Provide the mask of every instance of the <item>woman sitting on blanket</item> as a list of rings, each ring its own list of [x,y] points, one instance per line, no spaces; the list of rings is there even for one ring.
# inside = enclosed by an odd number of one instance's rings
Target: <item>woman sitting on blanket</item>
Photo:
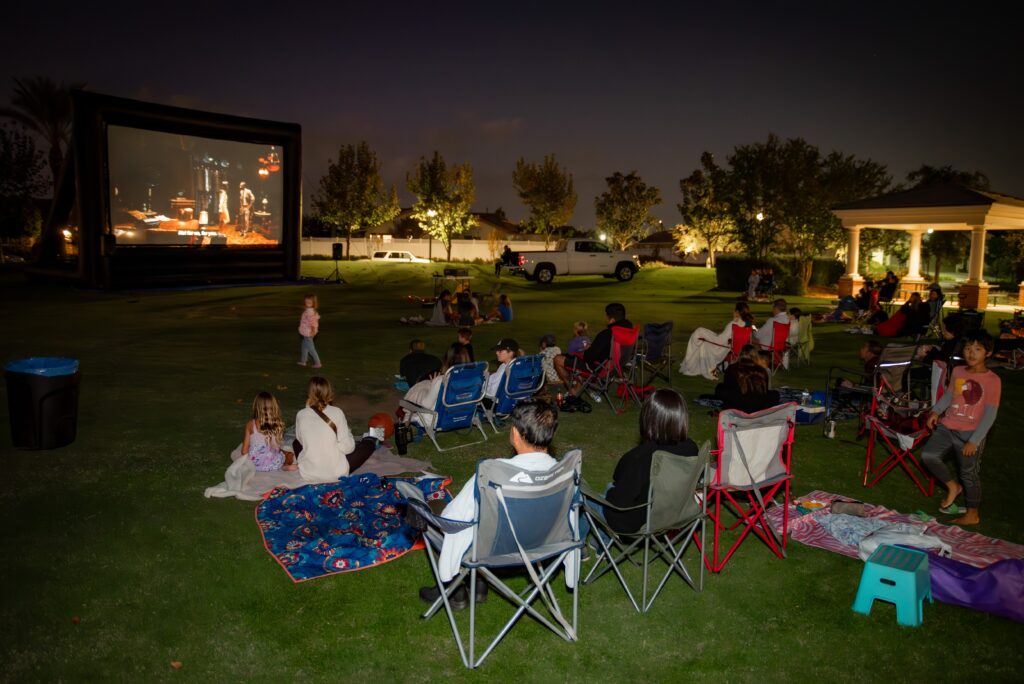
[[[363,437],[357,444],[350,432],[345,415],[340,408],[331,405],[334,395],[330,382],[326,378],[315,376],[309,380],[306,407],[298,412],[295,422],[296,443],[295,447],[298,469],[303,479],[309,482],[332,482],[358,469],[377,448],[377,440],[372,437]]]
[[[702,375],[708,379],[715,379],[716,367],[725,360],[731,349],[733,326],[752,327],[753,317],[746,302],[738,302],[735,307],[732,319],[719,335],[706,328],[698,328],[691,334],[684,359],[680,366],[680,373],[691,376]]]
[[[457,342],[450,345],[442,361],[441,369],[430,377],[420,381],[411,387],[403,398],[404,400],[431,410],[435,407],[443,382],[446,371],[453,366],[472,362],[466,345]],[[422,416],[422,420],[429,423],[433,420],[433,416]],[[421,416],[412,416],[418,424]]]

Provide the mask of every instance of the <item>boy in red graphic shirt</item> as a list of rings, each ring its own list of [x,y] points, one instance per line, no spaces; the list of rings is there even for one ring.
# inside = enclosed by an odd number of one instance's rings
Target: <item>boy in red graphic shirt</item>
[[[928,427],[936,429],[922,450],[922,459],[926,467],[948,488],[940,509],[947,514],[956,511],[955,501],[963,492],[967,511],[951,523],[961,525],[973,525],[981,522],[978,511],[981,496],[980,461],[987,433],[995,421],[1001,394],[1001,379],[986,367],[986,360],[992,353],[994,341],[986,330],[976,330],[965,334],[963,353],[967,366],[954,368],[948,390],[933,408],[927,420]],[[942,459],[950,450],[954,451],[959,469],[959,482],[952,475]]]

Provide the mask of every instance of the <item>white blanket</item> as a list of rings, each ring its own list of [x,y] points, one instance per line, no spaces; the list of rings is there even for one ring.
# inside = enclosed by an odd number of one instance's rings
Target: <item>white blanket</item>
[[[205,489],[204,494],[205,498],[221,498],[234,497],[241,500],[258,501],[263,499],[265,493],[277,487],[295,488],[312,483],[303,480],[299,471],[281,471],[257,472],[254,465],[250,459],[242,456],[240,443],[231,453],[232,462],[225,472],[224,481],[217,485]],[[393,476],[405,473],[423,472],[430,468],[432,463],[395,456],[387,446],[380,446],[354,474],[374,473],[380,476]]]

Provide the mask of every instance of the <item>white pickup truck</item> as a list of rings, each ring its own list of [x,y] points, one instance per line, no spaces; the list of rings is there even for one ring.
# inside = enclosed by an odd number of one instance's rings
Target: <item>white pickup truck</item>
[[[614,251],[599,240],[586,238],[571,238],[558,243],[556,251],[520,252],[518,256],[518,266],[514,269],[523,273],[526,278],[544,284],[550,283],[556,275],[602,275],[616,278],[620,281],[629,281],[640,267],[637,255],[626,252]]]

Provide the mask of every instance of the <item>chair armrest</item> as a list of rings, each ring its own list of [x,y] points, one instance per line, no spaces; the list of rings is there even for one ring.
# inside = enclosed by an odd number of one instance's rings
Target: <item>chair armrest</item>
[[[423,492],[414,484],[401,480],[394,480],[393,485],[406,500],[408,505],[414,509],[428,524],[446,534],[453,534],[476,525],[476,521],[457,521],[435,515],[427,503]]]
[[[648,506],[648,503],[627,507],[620,507],[611,503],[601,494],[594,490],[584,479],[580,485],[580,490],[585,498],[597,502],[603,507],[610,508],[619,511],[627,511],[645,508]]]

